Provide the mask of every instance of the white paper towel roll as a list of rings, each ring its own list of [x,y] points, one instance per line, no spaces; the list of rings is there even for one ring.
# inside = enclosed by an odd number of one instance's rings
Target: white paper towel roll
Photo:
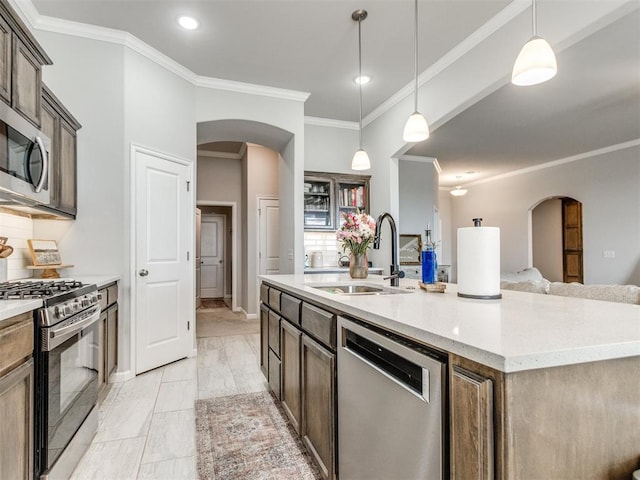
[[[487,299],[501,298],[500,289],[500,230],[496,227],[469,227],[467,228],[458,228],[457,235],[457,260],[458,296]]]

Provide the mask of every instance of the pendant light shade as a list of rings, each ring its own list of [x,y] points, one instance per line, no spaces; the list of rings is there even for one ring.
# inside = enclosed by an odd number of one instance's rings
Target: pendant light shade
[[[429,135],[429,127],[423,115],[416,111],[410,116],[405,125],[403,135],[403,140],[407,142],[419,142],[427,139]]]
[[[451,195],[456,196],[464,196],[467,192],[467,190],[462,188],[461,186],[456,186],[455,189],[451,190],[450,193]]]
[[[537,23],[536,0],[533,0],[532,7],[532,24],[533,36],[524,46],[520,52],[515,62],[512,73],[512,83],[519,86],[528,86],[542,83],[554,77],[557,72],[557,64],[554,52],[548,42],[537,35]]]
[[[415,83],[414,102],[414,113],[410,116],[405,125],[403,133],[403,140],[412,143],[424,141],[429,137],[429,128],[426,120],[423,115],[419,113],[418,108],[418,0],[414,0],[414,18],[415,22],[414,39],[414,79]]]
[[[368,155],[364,149],[360,149],[356,151],[352,160],[351,168],[354,170],[367,170],[371,168],[370,161]]]
[[[352,170],[366,170],[371,169],[370,160],[366,152],[363,148],[362,135],[362,82],[358,82],[359,92],[359,148],[354,155],[351,166]],[[366,18],[368,14],[366,10],[360,9],[353,12],[351,16],[353,20],[358,22],[358,70],[359,68],[358,78],[362,78],[362,55],[361,51],[362,47],[361,36],[361,22]]]

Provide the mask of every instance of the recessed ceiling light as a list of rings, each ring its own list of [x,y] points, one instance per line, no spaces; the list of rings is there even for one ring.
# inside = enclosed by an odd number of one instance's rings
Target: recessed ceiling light
[[[195,18],[188,16],[180,16],[177,20],[178,24],[185,29],[190,30],[194,30],[198,28],[199,26],[199,22]]]
[[[355,83],[358,85],[362,84],[363,86],[371,81],[371,77],[367,75],[361,75],[363,76],[358,76],[353,79],[354,83]]]

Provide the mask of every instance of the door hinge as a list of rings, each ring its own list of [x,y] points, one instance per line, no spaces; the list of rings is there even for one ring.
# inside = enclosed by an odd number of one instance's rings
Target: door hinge
[[[258,210],[258,214],[260,217],[261,213],[261,208],[259,208]]]
[[[189,332],[190,328],[190,321],[188,321],[187,324],[187,329]]]
[[[187,188],[187,192],[191,191],[190,190],[190,183],[192,182],[188,181],[186,183]]]
[[[187,261],[189,261],[190,257],[190,253],[189,251],[185,252],[187,253]]]

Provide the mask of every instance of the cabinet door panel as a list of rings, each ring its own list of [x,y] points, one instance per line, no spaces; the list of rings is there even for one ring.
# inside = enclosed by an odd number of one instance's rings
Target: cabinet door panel
[[[335,422],[335,355],[311,339],[306,335],[302,335],[302,422],[301,433],[303,441],[320,470],[324,479],[329,480],[334,479],[335,469],[335,434],[334,430]]]
[[[494,455],[493,408],[493,381],[468,371],[454,364],[450,387],[451,407],[451,478],[461,480],[489,480],[494,478],[494,466],[493,461]]]
[[[4,20],[0,18],[0,98],[10,105],[11,101],[11,81],[12,59],[12,50],[11,46],[12,42],[12,35],[9,25]]]
[[[269,316],[268,309],[261,304],[260,311],[260,367],[264,376],[268,381],[269,375],[268,367],[269,335]]]
[[[280,368],[281,364],[280,360],[270,348],[269,351],[269,364],[268,366],[269,370],[269,374],[268,383],[271,390],[279,401],[281,398],[281,381],[280,383],[281,375]]]
[[[12,98],[13,107],[36,126],[40,127],[42,81],[41,80],[41,66],[33,55],[21,41],[14,34],[13,41]]]
[[[60,179],[59,202],[58,207],[63,211],[74,214],[76,213],[76,134],[75,129],[62,120],[60,126],[59,170]]]
[[[301,406],[300,360],[301,331],[285,320],[281,320],[281,399],[283,408],[294,428],[300,434]]]
[[[107,312],[106,335],[107,342],[106,355],[106,376],[105,381],[108,382],[109,376],[116,370],[117,362],[118,345],[117,344],[118,322],[118,307],[117,306],[110,307]]]
[[[33,436],[33,361],[30,360],[0,379],[0,446],[0,479],[31,479],[33,471],[33,456],[32,452]]]

